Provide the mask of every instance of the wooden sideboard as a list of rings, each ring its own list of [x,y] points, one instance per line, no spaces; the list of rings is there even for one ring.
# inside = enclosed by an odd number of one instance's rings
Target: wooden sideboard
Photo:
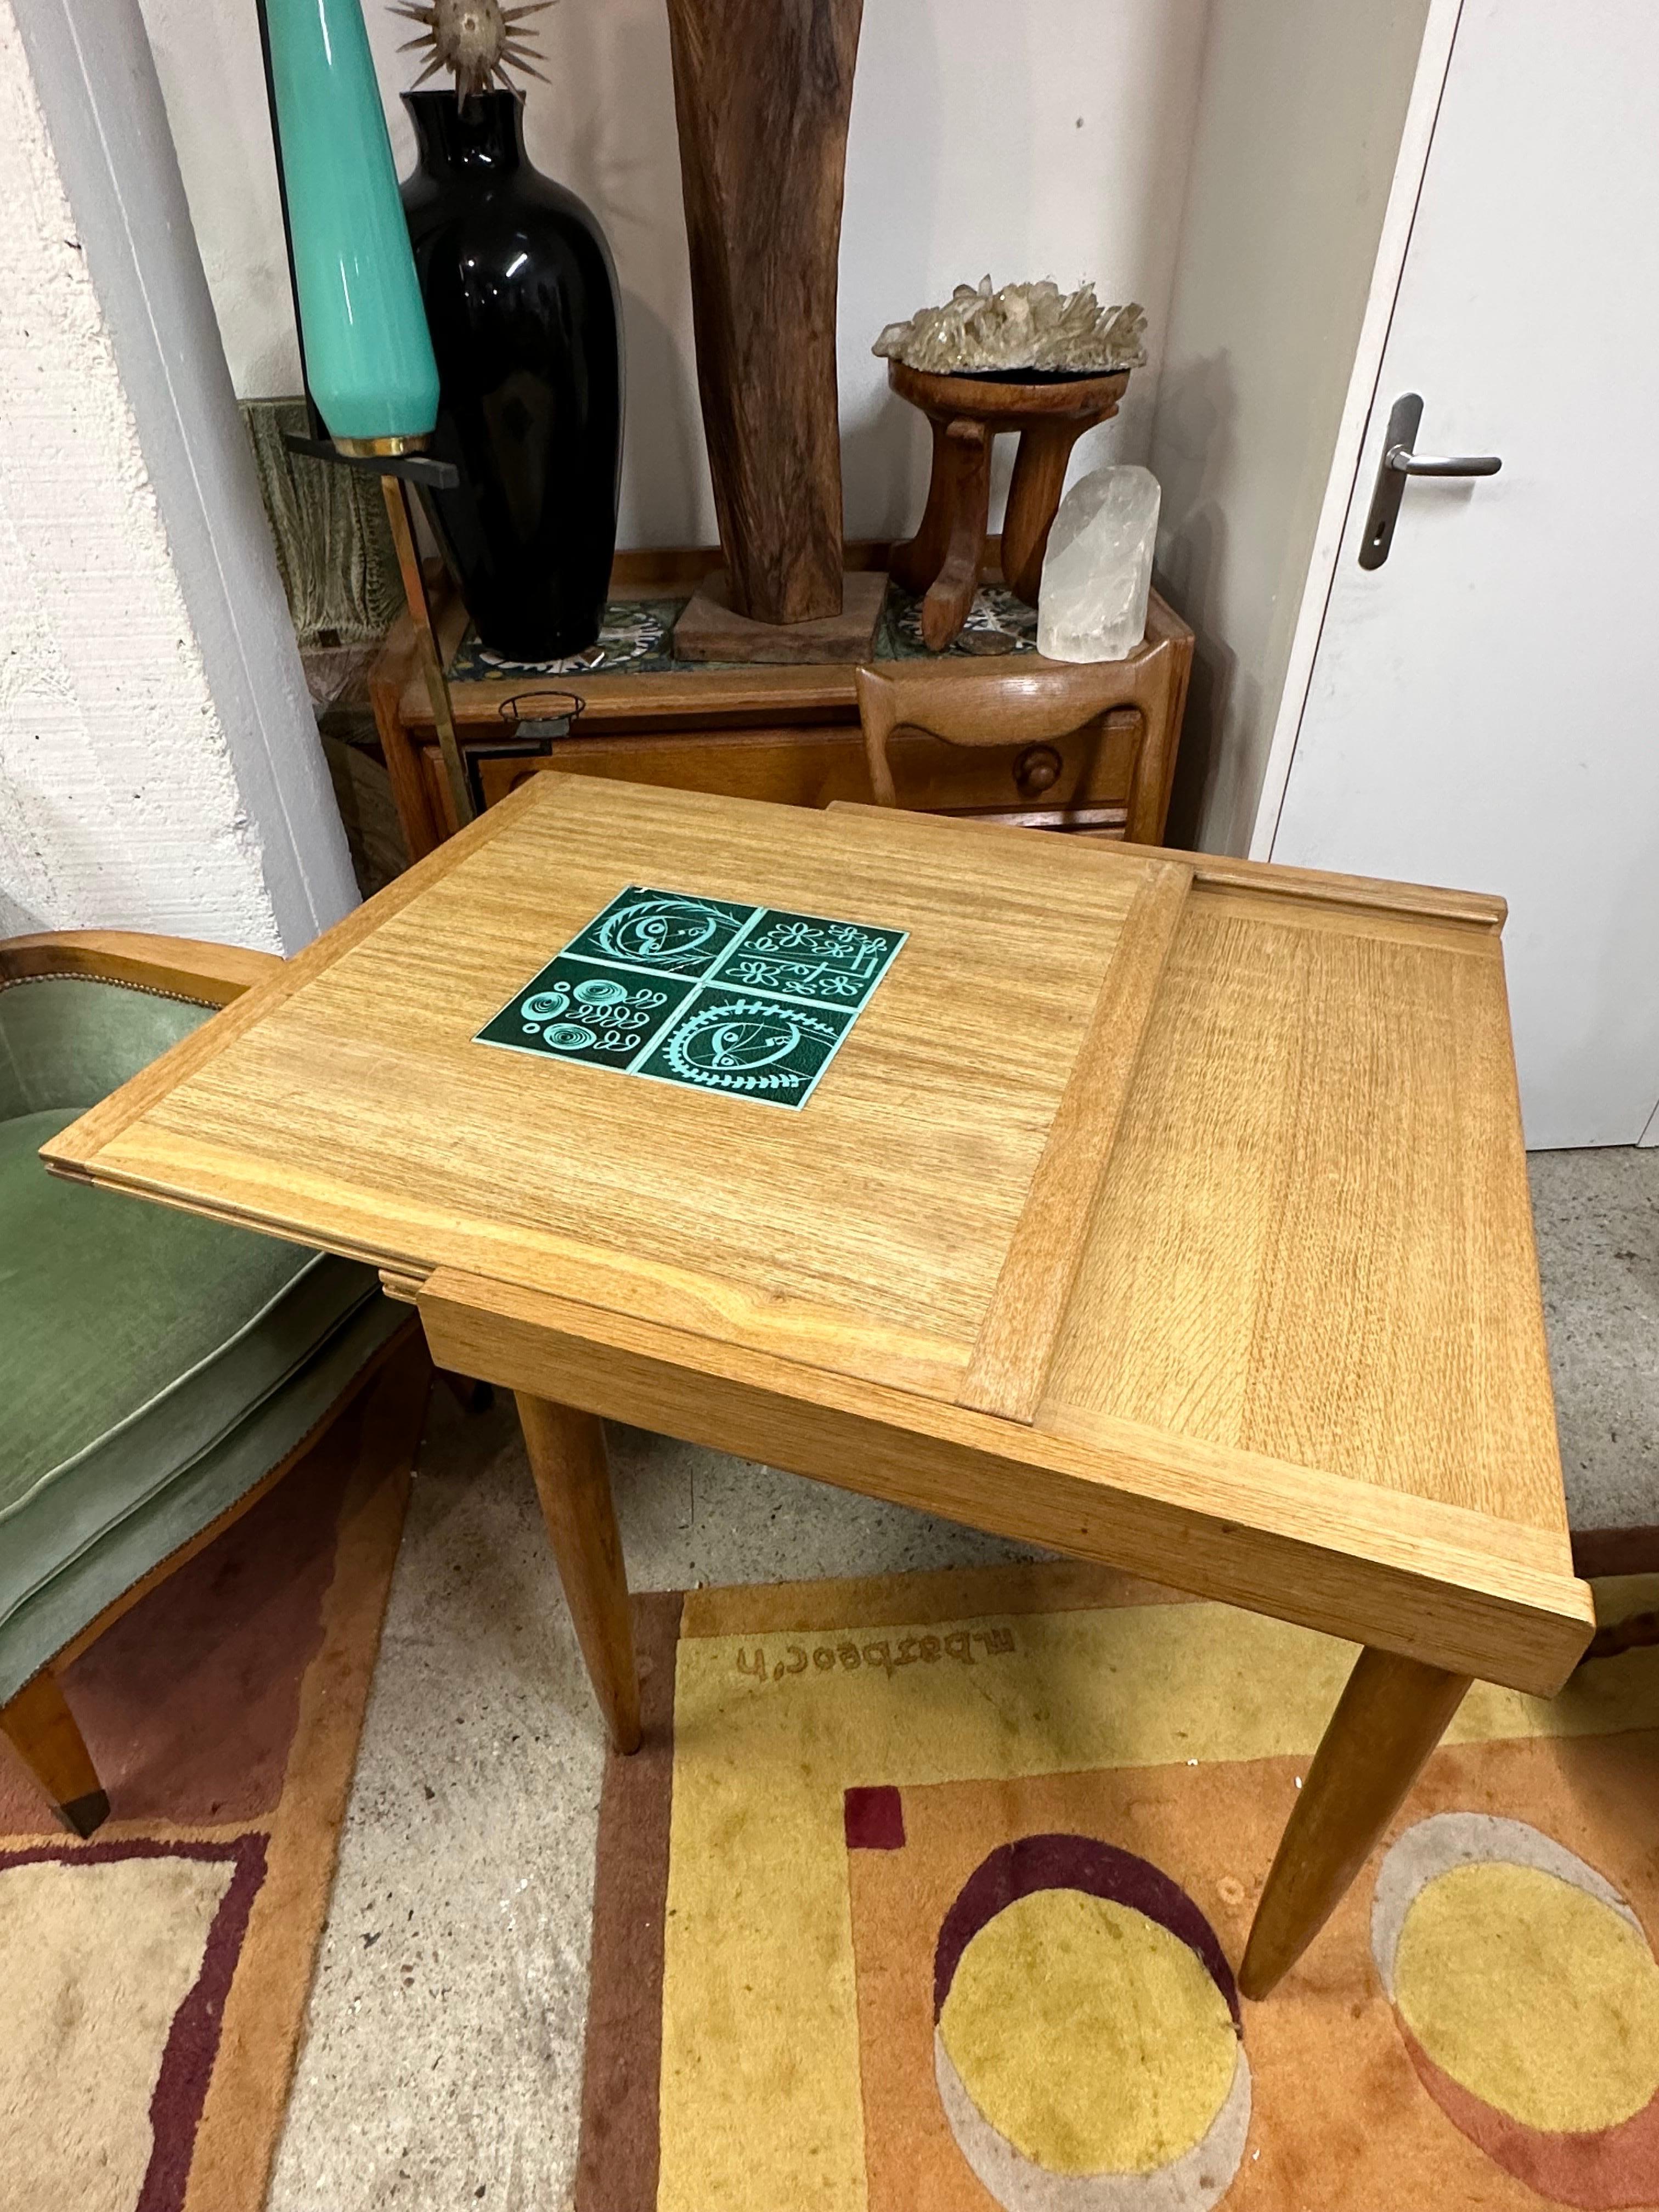
[[[437,609],[438,632],[452,675],[453,709],[476,808],[489,807],[541,769],[816,807],[871,798],[851,665],[595,670],[575,674],[516,670],[456,675],[454,663],[467,624],[464,610],[453,599]],[[895,738],[891,757],[902,806],[1157,843],[1163,834],[1192,657],[1193,633],[1154,593],[1144,644],[1122,662],[1121,702],[1060,740],[970,752],[910,731]],[[407,615],[394,623],[369,678],[370,701],[410,860],[430,852],[458,826]],[[714,548],[618,555],[611,586],[617,598],[686,597],[720,558]],[[536,717],[535,698],[551,693],[574,694],[582,707],[568,735],[540,743],[520,736],[520,721]],[[1005,653],[961,662],[963,679],[994,686],[1031,656]],[[849,567],[883,567],[888,547],[848,545]],[[1136,776],[1143,747],[1152,748],[1143,775]]]

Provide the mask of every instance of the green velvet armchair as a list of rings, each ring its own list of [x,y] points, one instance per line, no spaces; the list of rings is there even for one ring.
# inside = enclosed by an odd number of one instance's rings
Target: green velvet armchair
[[[110,1808],[56,1674],[128,1606],[227,1525],[301,1457],[392,1352],[407,1382],[395,1431],[406,1467],[418,1437],[430,1375],[413,1317],[384,1297],[372,1269],[168,1209],[110,1196],[49,1175],[36,1155],[41,1144],[280,963],[272,956],[176,939],[77,932],[0,942],[0,1728],[70,1828],[87,1835]]]

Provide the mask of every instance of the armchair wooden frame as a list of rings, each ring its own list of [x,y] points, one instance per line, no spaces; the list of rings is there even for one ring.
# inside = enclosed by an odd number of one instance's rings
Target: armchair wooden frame
[[[872,787],[878,805],[891,808],[899,805],[887,748],[895,731],[906,727],[965,747],[1005,747],[1060,739],[1115,711],[1127,708],[1138,714],[1141,732],[1121,837],[1133,844],[1161,844],[1168,808],[1188,665],[1172,636],[1149,632],[1146,641],[1124,660],[1095,664],[1062,664],[1035,657],[1007,664],[994,686],[985,684],[982,671],[973,660],[891,662],[857,669],[855,684]],[[1116,838],[1121,833],[1109,830],[1071,833]]]
[[[238,1499],[105,1607],[54,1655],[0,1708],[0,1729],[70,1830],[85,1838],[109,1815],[109,1801],[58,1678],[106,1629],[247,1512],[295,1467],[328,1442],[337,1421],[353,1407],[361,1407],[359,1455],[386,1472],[410,1472],[424,1422],[432,1370],[417,1322],[412,1316],[356,1373],[343,1393],[295,1446]],[[228,945],[131,933],[84,931],[41,933],[0,941],[0,988],[41,977],[70,976],[110,981],[214,1008],[222,1007],[283,965],[277,955]]]
[[[215,1007],[223,1006],[283,966],[280,956],[245,948],[159,935],[90,930],[40,933],[0,940],[0,988],[11,982],[47,975],[75,975],[120,983]]]

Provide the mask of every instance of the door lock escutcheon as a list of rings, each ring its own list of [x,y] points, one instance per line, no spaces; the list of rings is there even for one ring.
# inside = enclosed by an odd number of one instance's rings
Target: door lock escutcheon
[[[1378,568],[1388,560],[1407,478],[1413,477],[1456,478],[1490,477],[1500,471],[1501,457],[1492,455],[1438,457],[1415,453],[1413,447],[1425,405],[1420,394],[1407,393],[1396,400],[1390,414],[1371,501],[1358,554],[1358,565],[1366,569]]]

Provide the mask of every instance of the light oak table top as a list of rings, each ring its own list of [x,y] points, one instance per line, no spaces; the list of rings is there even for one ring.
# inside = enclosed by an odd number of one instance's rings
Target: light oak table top
[[[1432,1667],[1547,1692],[1565,1680],[1591,1632],[1590,1595],[1571,1572],[1506,1009],[1498,902],[854,806],[821,813],[545,773],[477,822],[51,1143],[54,1169],[372,1261],[421,1310],[438,1360],[568,1405],[733,1449],[1340,1634]],[[904,929],[908,940],[800,1112],[475,1044],[473,1036],[569,937],[626,886],[641,884]]]

